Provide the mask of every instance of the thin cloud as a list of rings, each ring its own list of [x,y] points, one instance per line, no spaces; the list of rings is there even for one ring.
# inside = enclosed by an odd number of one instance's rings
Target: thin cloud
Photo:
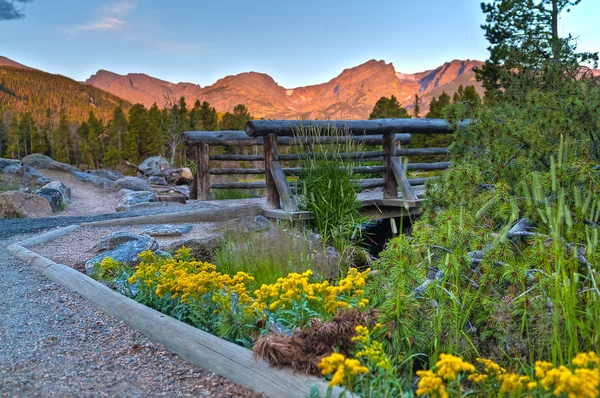
[[[98,19],[88,23],[72,27],[67,29],[68,32],[73,33],[88,31],[119,31],[128,23],[124,18],[129,12],[135,8],[135,4],[129,1],[119,1],[109,6],[104,7],[102,13],[98,17]]]
[[[110,14],[119,16],[123,16],[128,14],[129,12],[135,8],[135,4],[129,1],[120,1],[104,8],[107,13]]]
[[[23,6],[19,6],[19,4],[29,3],[34,0],[0,0],[0,21],[5,20],[23,19],[26,16],[23,12]]]

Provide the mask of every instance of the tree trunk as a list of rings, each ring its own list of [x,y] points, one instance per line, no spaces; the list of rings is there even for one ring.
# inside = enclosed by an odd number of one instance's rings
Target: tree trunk
[[[558,33],[558,0],[552,0],[552,22],[551,20],[552,25],[551,30],[552,28],[552,45],[553,57],[556,61],[560,56],[560,43]]]

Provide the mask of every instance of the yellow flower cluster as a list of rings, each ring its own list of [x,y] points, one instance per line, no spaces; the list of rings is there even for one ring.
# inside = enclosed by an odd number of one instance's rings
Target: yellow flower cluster
[[[445,386],[441,377],[436,374],[430,370],[421,370],[416,372],[420,379],[418,384],[418,388],[416,392],[417,395],[429,395],[433,397],[444,398],[448,398],[448,394],[445,389]]]
[[[215,302],[222,305],[222,308],[231,308],[232,298],[235,294],[237,305],[250,305],[253,300],[246,290],[246,285],[255,279],[244,272],[239,272],[233,276],[217,272],[215,266],[206,262],[194,261],[186,261],[175,258],[164,259],[158,258],[151,253],[143,253],[142,261],[128,281],[131,285],[138,282],[154,289],[157,296],[162,297],[168,293],[174,299],[179,297],[182,302],[196,301],[200,303],[209,296]]]
[[[600,358],[594,352],[580,353],[571,360],[572,369],[566,366],[555,367],[552,363],[544,361],[537,361],[535,367],[535,381],[527,376],[514,373],[509,373],[501,366],[490,360],[481,358],[477,359],[477,363],[483,367],[482,372],[477,372],[474,366],[458,357],[451,355],[441,354],[440,359],[436,364],[436,372],[428,370],[416,372],[421,377],[416,394],[421,395],[428,394],[432,396],[448,397],[443,380],[454,380],[460,371],[470,373],[468,380],[475,384],[479,384],[483,392],[487,388],[493,388],[494,384],[488,382],[494,380],[500,384],[499,391],[505,394],[523,393],[523,391],[530,391],[538,389],[549,392],[554,396],[565,396],[569,398],[593,398],[600,397]]]
[[[348,308],[354,304],[360,308],[365,307],[369,300],[362,297],[364,293],[360,288],[366,285],[366,278],[370,269],[360,272],[352,268],[344,279],[340,280],[337,286],[326,281],[319,283],[310,283],[313,273],[309,270],[301,274],[291,273],[286,277],[278,279],[276,283],[269,285],[264,285],[254,292],[255,300],[249,309],[261,312],[267,310],[274,312],[280,309],[289,309],[295,304],[305,299],[316,306],[322,307],[327,314],[333,314],[340,308]]]
[[[324,376],[333,375],[329,385],[330,387],[334,387],[340,385],[352,390],[352,387],[354,376],[360,374],[365,374],[369,372],[368,368],[361,365],[359,360],[346,358],[343,354],[334,353],[329,356],[323,358],[319,364],[319,366]]]
[[[545,390],[553,390],[554,396],[560,396],[564,393],[569,398],[593,398],[599,396],[600,376],[600,369],[577,368],[573,371],[565,366],[561,366],[547,371],[544,378],[539,382]]]
[[[355,354],[356,358],[363,358],[367,360],[369,364],[374,364],[374,366],[387,371],[391,371],[392,367],[391,361],[385,352],[381,343],[371,338],[369,328],[359,325],[356,328],[357,335],[351,339],[362,345],[362,349]]]
[[[475,368],[471,363],[466,362],[461,358],[453,355],[447,354],[441,354],[439,359],[436,364],[437,370],[437,374],[441,377],[447,380],[452,380],[456,378],[459,372],[474,372]]]
[[[100,268],[103,273],[108,274],[112,273],[118,266],[119,265],[117,261],[109,257],[105,257],[100,264]]]

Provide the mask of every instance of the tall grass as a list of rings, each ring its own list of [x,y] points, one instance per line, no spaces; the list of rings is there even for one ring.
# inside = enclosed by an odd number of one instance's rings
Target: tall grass
[[[362,151],[363,146],[354,142],[342,139],[350,135],[347,130],[334,128],[320,128],[311,126],[306,129],[302,127],[295,131],[295,136],[306,143],[302,148],[304,152],[317,154],[317,156],[302,157],[301,164],[303,171],[300,176],[302,192],[299,202],[302,209],[310,211],[314,216],[313,225],[317,232],[322,235],[322,240],[332,245],[342,254],[352,246],[354,241],[361,237],[361,226],[367,219],[360,217],[360,204],[357,197],[360,190],[353,180],[353,170],[355,162],[343,159],[339,154]],[[317,139],[324,136],[339,137],[334,143],[321,144]]]
[[[310,269],[314,272],[316,280],[329,276],[328,266],[324,258],[320,257],[310,237],[306,232],[292,228],[286,228],[280,224],[269,231],[263,232],[232,230],[226,231],[226,242],[215,255],[214,262],[220,271],[233,276],[238,270],[251,274],[255,279],[256,289],[263,284],[270,284],[276,282],[278,278],[287,276],[291,272],[300,273]]]

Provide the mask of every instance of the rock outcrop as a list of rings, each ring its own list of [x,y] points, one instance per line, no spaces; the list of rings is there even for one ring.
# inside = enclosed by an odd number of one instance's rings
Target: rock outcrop
[[[0,194],[0,218],[19,218],[42,217],[46,217],[52,215],[52,208],[47,200],[39,196],[18,191],[11,191]]]

